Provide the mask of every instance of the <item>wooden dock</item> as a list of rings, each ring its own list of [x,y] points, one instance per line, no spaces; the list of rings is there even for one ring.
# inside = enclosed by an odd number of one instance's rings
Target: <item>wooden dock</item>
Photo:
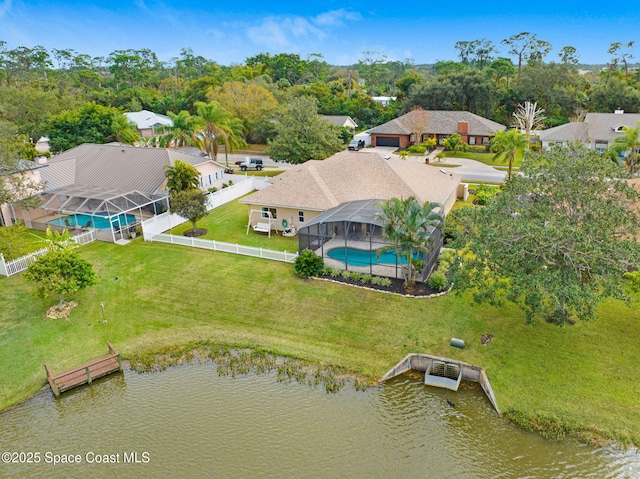
[[[54,375],[47,364],[44,365],[47,373],[47,379],[53,393],[57,397],[63,392],[78,386],[91,383],[95,379],[118,371],[122,371],[122,362],[119,354],[113,347],[109,341],[107,342],[109,354],[101,357],[89,362]]]

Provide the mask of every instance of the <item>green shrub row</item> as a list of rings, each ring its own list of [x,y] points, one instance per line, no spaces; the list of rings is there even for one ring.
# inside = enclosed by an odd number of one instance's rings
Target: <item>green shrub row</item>
[[[438,266],[436,270],[432,272],[427,281],[427,285],[432,289],[439,292],[446,290],[449,286],[450,282],[448,278],[448,274],[451,268],[454,267],[458,260],[458,257],[456,252],[452,250],[442,250],[438,258]]]

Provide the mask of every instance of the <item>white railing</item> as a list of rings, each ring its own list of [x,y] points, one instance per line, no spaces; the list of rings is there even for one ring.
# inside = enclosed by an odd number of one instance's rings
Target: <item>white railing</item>
[[[207,212],[217,207],[241,197],[256,189],[262,189],[267,181],[260,177],[249,176],[242,181],[207,195]],[[187,221],[188,220],[174,213],[166,212],[141,222],[143,233],[144,241],[151,241],[154,236],[169,230]]]
[[[41,249],[11,261],[6,262],[3,255],[0,252],[0,276],[10,276],[26,270],[30,265],[36,262],[39,257],[47,253],[48,248],[43,248]],[[83,245],[96,240],[96,236],[94,230],[90,230],[86,232],[72,237],[70,241],[79,245]]]
[[[155,234],[151,241],[201,248],[211,250],[261,258],[285,262],[292,263],[298,255],[298,252],[293,253],[285,251],[280,251],[241,245],[212,240],[208,240],[169,234]]]

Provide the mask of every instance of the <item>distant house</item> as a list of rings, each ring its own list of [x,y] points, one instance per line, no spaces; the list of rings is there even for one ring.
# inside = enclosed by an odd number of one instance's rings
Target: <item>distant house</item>
[[[255,224],[271,216],[276,222],[273,229],[281,231],[292,226],[299,229],[322,212],[346,202],[376,198],[384,199],[414,196],[420,203],[433,202],[441,204],[445,214],[449,212],[456,200],[462,175],[448,171],[444,174],[438,169],[421,163],[404,161],[394,157],[387,159],[375,152],[342,151],[324,160],[311,160],[270,179],[271,185],[244,198],[239,201],[248,205],[249,209],[259,211],[259,215],[251,215],[251,223]]]
[[[29,210],[16,209],[19,218],[28,226],[35,229],[45,230],[47,225],[70,226],[88,225],[98,231],[98,239],[109,241],[125,239],[129,227],[168,209],[166,168],[179,160],[194,166],[200,172],[199,183],[203,190],[213,187],[221,187],[224,177],[224,166],[207,158],[188,154],[175,149],[134,147],[117,143],[103,145],[84,144],[61,153],[48,160],[48,166],[42,170],[41,178],[46,182],[41,208]]]
[[[48,165],[32,161],[18,160],[17,167],[14,171],[0,171],[0,182],[3,182],[4,188],[11,189],[11,179],[18,179],[24,185],[39,185],[42,181],[40,169]],[[4,204],[0,204],[0,226],[11,226],[17,217],[15,209],[13,205],[8,203]],[[31,192],[29,195],[37,194],[39,190]],[[27,192],[31,189],[28,187]]]
[[[385,96],[375,96],[371,98],[373,101],[382,105],[383,106],[388,106],[392,101],[396,101],[397,97]]]
[[[467,111],[453,111],[423,110],[417,109],[369,130],[373,146],[387,146],[401,148],[405,148],[414,143],[419,143],[434,137],[439,145],[453,134],[459,134],[463,142],[472,145],[481,145],[488,146],[490,140],[498,130],[505,130],[505,126]]]
[[[328,115],[322,115],[323,119],[324,119],[330,122],[334,125],[338,127],[345,127],[353,129],[356,129],[358,125],[350,116]]]
[[[132,124],[134,124],[143,138],[147,138],[155,136],[162,133],[164,128],[173,126],[173,121],[167,116],[144,110],[136,112],[126,112],[124,114]]]
[[[548,149],[554,146],[564,146],[569,142],[581,142],[591,149],[595,149],[603,152],[613,145],[616,138],[624,135],[624,127],[635,128],[640,120],[640,113],[626,113],[622,110],[617,110],[613,113],[587,113],[584,122],[572,122],[539,132],[539,136],[543,149]]]

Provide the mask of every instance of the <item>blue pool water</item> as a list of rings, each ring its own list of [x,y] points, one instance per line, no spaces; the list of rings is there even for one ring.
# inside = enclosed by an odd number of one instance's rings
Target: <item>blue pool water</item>
[[[329,250],[327,254],[328,257],[352,266],[366,266],[378,264],[396,264],[396,256],[395,251],[387,251],[381,254],[379,258],[376,255],[376,251],[364,250],[346,247],[340,247]],[[406,257],[401,257],[401,263],[406,265]],[[420,259],[423,254],[419,254]]]
[[[100,229],[106,229],[110,228],[110,222],[108,217],[97,216],[93,216],[85,214],[77,214],[55,219],[48,222],[51,224],[62,226],[67,226],[65,220],[68,221],[69,225],[79,227],[83,227],[87,225],[87,223],[91,222],[90,227]],[[120,214],[122,215],[112,217],[112,222],[115,227],[124,226],[131,223],[135,223],[136,219],[135,215],[125,214]]]

